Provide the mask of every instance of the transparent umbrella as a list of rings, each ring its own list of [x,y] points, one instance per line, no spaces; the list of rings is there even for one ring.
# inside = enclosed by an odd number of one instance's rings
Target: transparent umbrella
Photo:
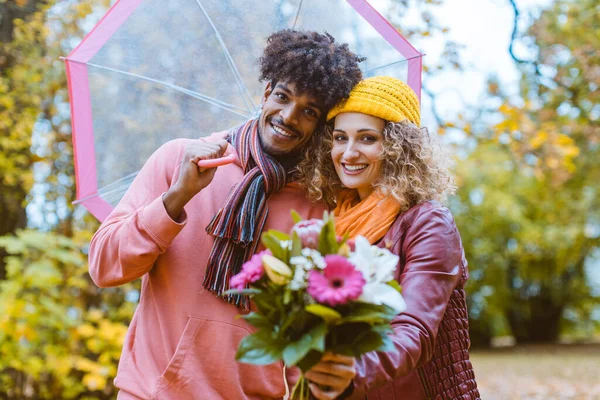
[[[362,65],[364,76],[389,75],[407,82],[420,97],[421,79],[421,54],[365,0],[118,0],[74,51],[65,58],[71,105],[77,191],[77,202],[82,204],[100,220],[104,220],[121,198],[146,160],[159,146],[172,139],[181,137],[196,138],[232,127],[256,115],[264,85],[258,81],[259,71],[256,61],[265,46],[265,40],[271,33],[284,28],[329,32],[340,42],[347,42],[353,51],[368,58]]]

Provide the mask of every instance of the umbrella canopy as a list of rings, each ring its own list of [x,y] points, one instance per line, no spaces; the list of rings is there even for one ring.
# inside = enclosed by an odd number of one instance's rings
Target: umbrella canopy
[[[266,45],[265,40],[272,32],[287,28],[328,32],[339,42],[347,42],[352,51],[368,58],[361,65],[364,76],[389,75],[407,82],[420,97],[422,55],[365,0],[118,0],[80,44],[65,60],[70,94],[78,203],[82,203],[99,220],[104,220],[121,198],[149,156],[161,145],[174,138],[197,138],[232,127],[256,115],[265,84],[258,81],[259,71],[256,61]]]

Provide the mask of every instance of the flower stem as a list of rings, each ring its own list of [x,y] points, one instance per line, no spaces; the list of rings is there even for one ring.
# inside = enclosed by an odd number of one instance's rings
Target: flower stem
[[[308,400],[310,395],[308,385],[303,373],[300,377],[296,383],[293,388],[290,396],[290,400]]]

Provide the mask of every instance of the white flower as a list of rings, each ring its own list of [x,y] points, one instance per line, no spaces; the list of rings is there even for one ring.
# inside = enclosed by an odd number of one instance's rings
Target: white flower
[[[398,265],[399,257],[386,249],[371,245],[365,237],[357,236],[355,240],[355,251],[350,254],[349,259],[363,275],[367,283],[385,283],[394,279],[394,273]]]
[[[316,250],[311,249],[307,248],[305,248],[301,250],[301,254],[305,257],[311,260],[313,265],[320,269],[324,269],[326,265],[325,261],[322,255]]]
[[[307,287],[307,272],[315,268],[324,269],[326,265],[325,261],[322,255],[316,250],[305,248],[301,252],[302,256],[295,256],[290,258],[290,264],[295,266],[294,275],[288,286],[291,290],[298,290]]]
[[[292,250],[292,241],[290,240],[280,240],[280,246],[284,249]]]
[[[293,279],[289,282],[288,286],[291,290],[296,291],[305,288],[307,285],[307,272],[305,268],[301,267],[296,267],[294,273]]]
[[[386,305],[393,309],[398,314],[406,310],[407,307],[405,301],[400,293],[394,288],[384,283],[369,282],[363,288],[363,292],[359,298],[359,300],[367,303],[378,305]]]

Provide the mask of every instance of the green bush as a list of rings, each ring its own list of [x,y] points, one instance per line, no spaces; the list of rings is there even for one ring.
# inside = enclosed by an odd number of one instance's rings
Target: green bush
[[[9,255],[5,258],[7,273],[6,279],[0,282],[0,397],[8,399],[107,399],[115,397],[116,391],[112,384],[126,331],[135,306],[138,292],[132,284],[114,289],[97,289],[88,276],[86,255],[83,251],[90,239],[88,232],[81,232],[73,238],[32,230],[23,230],[12,236],[0,237],[0,247],[4,247]]]

